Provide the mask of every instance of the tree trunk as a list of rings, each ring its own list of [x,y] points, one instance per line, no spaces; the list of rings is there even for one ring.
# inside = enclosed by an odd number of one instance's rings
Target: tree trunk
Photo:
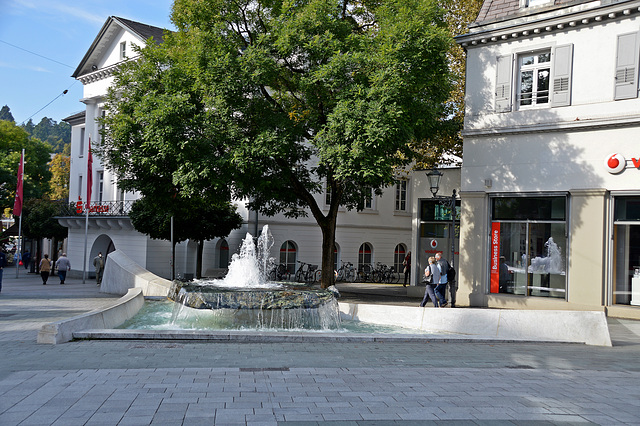
[[[203,254],[203,241],[198,241],[197,244],[197,252],[196,267],[195,276],[197,279],[201,279],[202,277]]]
[[[326,289],[335,283],[334,257],[335,247],[335,233],[336,229],[337,215],[326,217],[327,220],[319,224],[322,232],[322,259],[321,282],[321,288]]]

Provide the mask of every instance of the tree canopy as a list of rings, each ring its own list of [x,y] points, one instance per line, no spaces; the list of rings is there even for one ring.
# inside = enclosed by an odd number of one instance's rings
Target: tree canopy
[[[411,146],[419,141],[435,141],[452,126],[447,105],[451,86],[448,53],[452,45],[442,11],[433,0],[380,0],[364,1],[304,0],[294,2],[283,0],[208,1],[175,0],[171,18],[179,31],[166,35],[161,46],[150,43],[141,52],[140,60],[127,63],[117,74],[108,98],[101,157],[131,189],[145,190],[137,180],[140,174],[159,176],[171,182],[171,191],[194,197],[211,190],[233,193],[238,199],[249,198],[249,207],[268,215],[282,212],[292,217],[311,213],[323,232],[322,284],[325,288],[333,282],[333,252],[338,207],[362,208],[364,198],[395,182],[398,169],[409,165],[417,154]],[[329,209],[319,206],[319,194],[327,188],[331,202]]]
[[[18,168],[22,149],[25,149],[25,160],[23,190],[24,199],[33,198],[42,198],[49,190],[49,183],[51,176],[48,166],[51,150],[50,146],[35,138],[31,138],[23,129],[8,121],[0,120],[0,206],[2,210],[13,207],[16,189]]]

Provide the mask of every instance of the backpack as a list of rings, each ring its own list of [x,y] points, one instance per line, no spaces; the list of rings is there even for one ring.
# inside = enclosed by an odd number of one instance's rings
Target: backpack
[[[450,282],[454,281],[456,276],[456,272],[454,268],[453,267],[449,267],[446,274],[447,278],[447,281]]]

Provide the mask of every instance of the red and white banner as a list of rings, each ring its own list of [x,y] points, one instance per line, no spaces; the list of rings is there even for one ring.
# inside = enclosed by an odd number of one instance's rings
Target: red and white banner
[[[14,204],[13,211],[13,216],[21,216],[22,212],[23,202],[23,185],[24,163],[24,149],[21,155],[17,177],[17,184]]]
[[[500,265],[499,261],[500,257],[500,222],[493,222],[491,229],[491,253],[490,286],[490,293],[499,293],[499,273]]]

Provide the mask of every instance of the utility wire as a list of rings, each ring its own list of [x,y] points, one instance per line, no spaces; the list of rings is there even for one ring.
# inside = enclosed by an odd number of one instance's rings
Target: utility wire
[[[1,42],[15,48],[26,52],[45,59],[56,63],[67,67],[72,69],[75,68],[71,66],[58,61],[47,57],[42,55],[23,48],[7,42],[0,39],[0,43]]]
[[[68,93],[68,91],[73,85],[77,83],[77,80],[66,89],[60,94],[58,95],[52,100],[44,106],[30,116],[21,123],[21,125],[28,121],[29,120],[34,116],[43,110],[51,104],[56,100],[62,96]]]

